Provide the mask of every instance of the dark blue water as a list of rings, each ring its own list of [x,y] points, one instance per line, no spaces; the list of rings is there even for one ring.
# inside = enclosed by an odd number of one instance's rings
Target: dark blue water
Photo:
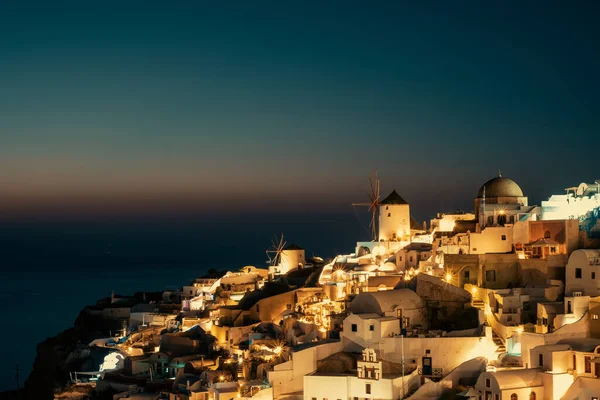
[[[142,220],[38,221],[13,221],[0,223],[0,262],[3,286],[0,296],[4,310],[0,339],[3,344],[3,362],[0,366],[0,391],[16,388],[15,367],[19,364],[21,385],[30,371],[35,355],[36,344],[70,327],[81,309],[101,298],[110,296],[112,291],[124,295],[143,290],[152,291],[180,287],[211,268],[234,269],[247,265],[265,266],[265,252],[274,234],[284,233],[288,242],[294,242],[305,248],[307,257],[314,255],[325,257],[352,251],[356,240],[368,238],[354,211],[337,215],[286,214],[256,215],[232,215],[224,217],[161,220],[155,217]]]

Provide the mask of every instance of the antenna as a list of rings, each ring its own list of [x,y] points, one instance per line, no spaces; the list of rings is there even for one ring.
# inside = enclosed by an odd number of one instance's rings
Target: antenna
[[[370,178],[369,176],[369,182],[371,191],[367,195],[370,201],[369,203],[353,203],[352,206],[364,206],[368,207],[368,211],[371,212],[371,221],[369,225],[371,229],[372,237],[372,241],[377,241],[377,234],[376,217],[378,210],[380,202],[380,181],[377,174],[377,170],[376,169]]]

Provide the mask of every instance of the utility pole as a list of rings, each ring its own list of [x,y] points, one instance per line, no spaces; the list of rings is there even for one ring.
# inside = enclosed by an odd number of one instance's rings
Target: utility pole
[[[401,337],[401,343],[402,371],[402,398],[406,397],[405,396],[405,386],[406,382],[405,377],[405,368],[404,349],[404,334],[402,334]]]

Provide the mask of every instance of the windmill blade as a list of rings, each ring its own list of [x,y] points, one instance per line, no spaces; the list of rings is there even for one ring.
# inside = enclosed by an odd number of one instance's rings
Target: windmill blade
[[[278,241],[274,242],[274,248],[275,254],[274,259],[275,265],[277,265],[281,263],[281,254],[286,244],[283,233],[282,233],[280,238]]]
[[[368,210],[371,214],[371,219],[370,224],[372,237],[375,242],[377,238],[376,218],[380,202],[380,182],[377,170],[374,170],[369,177],[370,192],[367,192],[367,197],[370,202],[368,203],[353,203],[352,206],[363,206],[368,207]],[[357,216],[358,219],[358,213]]]
[[[376,241],[377,237],[376,226],[376,213],[374,212],[372,213],[371,222],[370,224],[372,236],[374,241]]]

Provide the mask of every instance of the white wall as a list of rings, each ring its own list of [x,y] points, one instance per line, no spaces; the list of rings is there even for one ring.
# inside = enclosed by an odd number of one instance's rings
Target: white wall
[[[270,384],[273,388],[274,399],[283,394],[301,392],[304,386],[304,376],[316,371],[317,365],[317,361],[327,357],[332,354],[342,351],[343,347],[341,342],[334,342],[316,346],[300,351],[292,353],[291,360],[275,366],[273,371],[266,372]]]
[[[551,333],[543,334],[524,332],[520,334],[520,340],[522,351],[522,361],[524,366],[532,366],[532,361],[530,355],[530,350],[539,345],[554,344],[562,339],[577,338],[582,338],[589,337],[589,321],[586,314],[578,321],[574,323],[566,325],[558,329]]]
[[[380,206],[379,211],[379,239],[381,240],[388,241],[393,239],[395,234],[395,240],[399,241],[406,237],[410,236],[410,208],[408,204],[398,205],[393,205],[385,204]]]
[[[378,380],[368,379],[361,379],[356,376],[350,375],[308,375],[304,377],[304,400],[310,400],[314,399],[321,400],[345,400],[352,399],[357,397],[363,399],[394,400],[401,397],[403,384],[407,393],[411,389],[410,385],[415,383],[416,371],[411,374],[404,377],[399,377],[392,379],[382,379]],[[370,384],[370,393],[366,392],[367,384]]]
[[[305,250],[283,250],[281,253],[281,260],[279,268],[281,273],[286,273],[293,270],[298,269],[299,265],[304,266],[305,264]]]
[[[322,400],[326,399],[331,400],[345,400],[350,398],[350,384],[348,376],[331,376],[307,375],[304,378],[304,400],[311,400],[313,399]]]
[[[429,349],[434,368],[442,368],[445,375],[462,363],[477,357],[484,357],[493,358],[497,347],[493,342],[490,332],[490,336],[478,337],[452,337],[430,338],[404,338],[404,353],[405,361],[408,365],[410,359],[416,359],[419,366],[421,362],[421,357],[425,355],[425,351]],[[395,338],[383,338],[381,342],[380,347],[383,352],[383,359],[396,363],[401,363],[402,359],[402,338],[397,337]],[[354,350],[354,344],[346,342],[346,344],[350,344],[351,348],[345,348],[346,351]]]
[[[513,239],[513,229],[509,226],[504,227],[487,227],[479,233],[470,233],[470,254],[501,253],[507,253],[512,251]],[[505,236],[505,240],[501,240],[503,235]]]
[[[565,272],[566,276],[565,295],[570,295],[574,292],[583,292],[583,295],[590,296],[600,296],[600,263],[591,265],[587,255],[589,251],[585,250],[576,250],[570,255]],[[581,267],[581,278],[576,278],[576,269]],[[592,273],[596,274],[593,280],[592,278]]]
[[[366,345],[360,347],[369,347],[365,344],[375,343],[379,342],[383,337],[387,337],[391,333],[400,333],[400,325],[399,320],[384,321],[383,326],[380,320],[375,318],[371,319],[363,319],[357,314],[350,314],[343,322],[343,333],[344,337],[352,341]],[[352,324],[356,324],[357,328],[356,332],[352,331]],[[374,329],[373,331],[369,330],[371,325],[373,325]]]

